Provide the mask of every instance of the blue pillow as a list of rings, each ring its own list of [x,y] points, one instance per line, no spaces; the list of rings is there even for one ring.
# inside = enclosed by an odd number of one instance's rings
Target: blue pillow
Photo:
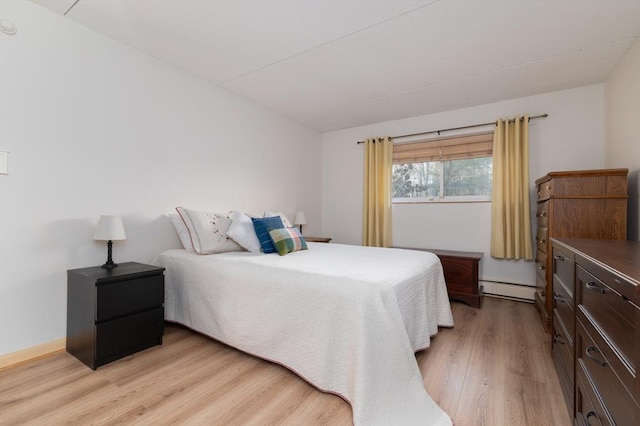
[[[275,217],[259,218],[251,218],[252,220],[255,231],[261,246],[261,251],[264,253],[274,253],[277,251],[270,237],[269,231],[275,229],[280,229],[284,228],[283,222],[279,216],[273,216]]]

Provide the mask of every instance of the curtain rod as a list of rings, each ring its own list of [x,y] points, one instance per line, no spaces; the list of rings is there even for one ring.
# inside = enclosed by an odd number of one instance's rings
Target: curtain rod
[[[471,125],[451,128],[436,130],[432,131],[415,133],[411,134],[407,134],[389,137],[392,139],[423,135],[431,134],[434,133],[438,133],[448,131],[459,130],[477,127],[481,127],[493,124],[497,124],[497,120],[496,122],[491,122]],[[529,120],[533,119],[544,118],[548,117],[549,114],[543,114],[529,117]],[[365,143],[365,141],[358,141],[357,144]],[[515,120],[510,120],[511,123]]]

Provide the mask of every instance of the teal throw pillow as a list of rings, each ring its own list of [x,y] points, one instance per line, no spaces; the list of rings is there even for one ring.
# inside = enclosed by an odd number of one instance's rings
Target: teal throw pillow
[[[274,217],[260,218],[251,218],[256,234],[261,246],[261,251],[264,253],[273,253],[277,251],[273,244],[269,234],[269,230],[284,228],[283,222],[279,216]]]

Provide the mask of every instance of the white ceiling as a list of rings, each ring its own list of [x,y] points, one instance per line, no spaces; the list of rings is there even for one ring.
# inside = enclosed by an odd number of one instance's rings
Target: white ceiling
[[[327,131],[431,113],[602,82],[640,35],[640,0],[506,1],[433,0],[429,1],[375,0],[271,0],[217,1],[195,0],[80,0],[73,6],[76,0],[31,0],[62,15],[71,7],[66,17],[321,131]]]

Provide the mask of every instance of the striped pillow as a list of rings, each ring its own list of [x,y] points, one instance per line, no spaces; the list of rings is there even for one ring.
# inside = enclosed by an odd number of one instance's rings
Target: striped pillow
[[[307,244],[297,228],[282,228],[280,229],[275,229],[269,230],[269,235],[276,249],[280,256],[283,256],[289,253],[301,250],[307,250]]]

